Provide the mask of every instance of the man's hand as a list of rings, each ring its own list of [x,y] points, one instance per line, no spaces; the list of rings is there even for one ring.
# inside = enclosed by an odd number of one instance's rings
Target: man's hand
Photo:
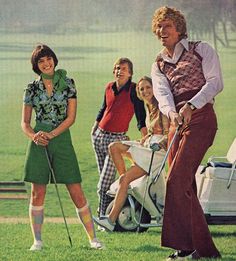
[[[183,124],[183,116],[176,112],[172,111],[169,112],[169,117],[171,121],[172,125],[173,123],[175,127],[179,127],[178,126]]]
[[[94,135],[98,127],[98,123],[99,124],[96,120],[91,130],[91,135]]]
[[[180,110],[179,113],[180,117],[182,117],[183,119],[184,126],[185,125],[189,123],[192,117],[193,110],[190,107],[190,105],[186,103]]]

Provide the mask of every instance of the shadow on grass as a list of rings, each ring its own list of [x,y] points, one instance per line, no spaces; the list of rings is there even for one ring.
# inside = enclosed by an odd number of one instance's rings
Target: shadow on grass
[[[158,246],[148,245],[142,245],[134,249],[135,252],[154,252],[161,251],[165,251],[165,250],[157,245]]]
[[[216,238],[223,237],[236,237],[236,231],[232,231],[230,232],[211,232],[211,235]]]

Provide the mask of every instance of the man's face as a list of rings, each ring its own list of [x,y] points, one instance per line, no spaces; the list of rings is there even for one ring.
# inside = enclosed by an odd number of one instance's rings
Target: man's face
[[[160,22],[159,23],[157,27],[156,34],[161,42],[163,46],[164,46],[168,49],[173,49],[179,40],[180,33],[177,30],[175,25],[173,21],[169,19],[167,19]]]
[[[125,83],[131,78],[131,75],[128,64],[126,63],[121,63],[123,64],[118,64],[115,66],[114,73],[115,79],[120,82]]]

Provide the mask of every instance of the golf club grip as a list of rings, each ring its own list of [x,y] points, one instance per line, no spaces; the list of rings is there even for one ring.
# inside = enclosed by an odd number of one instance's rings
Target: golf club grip
[[[53,175],[54,177],[53,172],[51,161],[49,155],[48,147],[46,145],[45,150],[46,156],[48,163],[49,168],[51,173],[52,173],[52,177]],[[54,181],[55,183],[55,180]]]

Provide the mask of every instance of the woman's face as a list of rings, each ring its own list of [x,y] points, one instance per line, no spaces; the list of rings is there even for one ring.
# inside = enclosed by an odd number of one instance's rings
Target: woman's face
[[[53,58],[48,56],[44,56],[46,57],[41,57],[38,61],[38,67],[41,72],[45,74],[52,75],[54,74],[54,70],[55,66]]]
[[[177,30],[175,25],[173,21],[169,19],[167,19],[160,22],[159,23],[157,27],[156,34],[161,42],[163,46],[164,46],[168,49],[173,49],[179,40],[180,33]]]
[[[149,81],[145,80],[141,80],[143,81],[139,82],[139,88],[138,86],[140,97],[147,103],[151,103],[153,96],[153,88]]]

